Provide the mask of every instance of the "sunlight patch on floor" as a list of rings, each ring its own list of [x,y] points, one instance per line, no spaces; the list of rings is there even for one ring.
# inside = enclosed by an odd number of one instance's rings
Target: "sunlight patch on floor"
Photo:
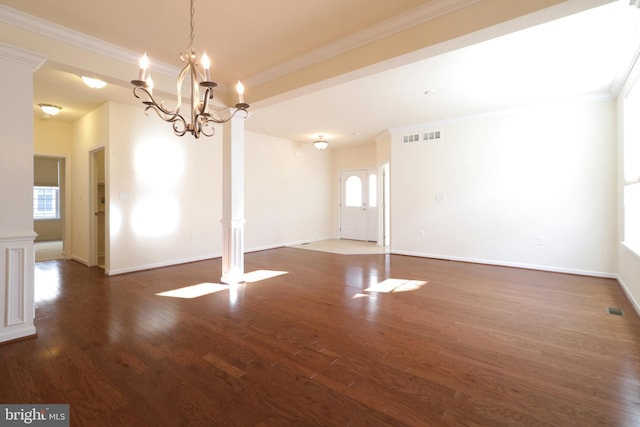
[[[177,298],[190,299],[199,297],[227,290],[230,290],[233,295],[231,295],[231,299],[233,300],[237,299],[237,285],[230,288],[230,285],[217,283],[199,283],[201,284],[192,285],[155,294],[161,296]],[[245,283],[253,283],[271,278],[280,276],[289,273],[285,271],[261,270],[257,270],[245,274],[244,277]]]
[[[271,278],[286,274],[289,272],[284,271],[262,270],[258,270],[244,274],[244,279],[246,283],[252,283]]]
[[[195,298],[229,289],[230,286],[216,283],[203,283],[158,293],[155,295],[169,297],[189,299]]]
[[[36,268],[34,275],[35,279],[34,294],[36,302],[54,301],[59,297],[61,292],[60,287],[60,276],[57,269]]]
[[[364,289],[364,292],[377,293],[387,293],[404,292],[415,291],[429,282],[416,280],[400,279],[390,278]],[[371,294],[361,293],[357,293],[351,298],[353,299],[367,297]]]

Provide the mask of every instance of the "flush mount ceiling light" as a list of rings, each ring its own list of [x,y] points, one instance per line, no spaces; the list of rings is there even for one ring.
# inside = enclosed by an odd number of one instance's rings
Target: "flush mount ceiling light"
[[[210,66],[211,62],[205,51],[199,61],[196,55],[194,45],[194,19],[195,15],[194,0],[190,0],[190,40],[186,51],[180,54],[180,59],[185,64],[178,76],[177,83],[177,101],[175,109],[168,109],[163,102],[158,103],[153,95],[153,82],[147,71],[149,60],[145,52],[140,61],[139,78],[130,82],[134,85],[133,93],[137,99],[144,95],[147,100],[142,103],[146,105],[145,113],[151,110],[155,111],[162,120],[172,123],[174,133],[178,136],[183,136],[188,132],[198,139],[201,134],[209,137],[216,133],[212,123],[224,123],[230,120],[240,110],[248,117],[249,104],[244,102],[244,86],[239,81],[236,87],[239,97],[239,101],[232,112],[224,117],[220,117],[214,112],[209,111],[209,104],[214,97],[213,89],[218,84],[210,79]],[[183,82],[189,76],[191,95],[191,118],[189,122],[180,114]],[[201,98],[200,90],[204,91]]]
[[[38,104],[43,113],[47,116],[54,116],[58,114],[62,108],[58,106],[49,104]]]
[[[91,88],[96,89],[100,89],[106,86],[107,83],[101,80],[84,76],[80,77],[86,85]]]
[[[325,140],[324,140],[322,135],[319,135],[319,139],[313,142],[315,148],[319,150],[323,150],[327,148],[328,146],[328,142]]]

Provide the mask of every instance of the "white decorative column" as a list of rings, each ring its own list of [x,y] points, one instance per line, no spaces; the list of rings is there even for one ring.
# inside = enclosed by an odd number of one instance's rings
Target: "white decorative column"
[[[222,267],[221,282],[229,284],[244,283],[244,226],[245,222],[244,213],[244,125],[245,115],[240,112],[223,126],[223,214],[222,222],[223,230]]]
[[[35,335],[34,276],[35,268],[33,218],[33,165],[34,147],[33,124],[33,74],[46,59],[41,56],[0,42],[0,67],[2,74],[0,81],[0,127],[3,131],[0,135],[0,230],[0,342],[4,342]]]

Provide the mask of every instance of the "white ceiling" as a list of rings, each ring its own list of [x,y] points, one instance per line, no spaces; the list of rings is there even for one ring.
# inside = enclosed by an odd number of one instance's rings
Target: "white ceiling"
[[[489,40],[441,54],[456,43],[429,49],[289,93],[282,97],[260,101],[251,107],[252,116],[246,122],[246,129],[302,142],[310,141],[319,134],[327,136],[332,147],[369,141],[386,129],[444,120],[568,96],[615,95],[640,43],[638,28],[640,9],[629,7],[627,0],[618,0],[607,5],[491,39],[491,35],[506,31],[490,29],[477,36]],[[255,2],[252,13],[243,16],[221,4],[216,3],[221,16],[225,16],[223,29],[234,29],[234,20],[261,29],[270,37],[263,37],[260,31],[231,35],[235,50],[214,54],[214,61],[236,63],[241,78],[251,77],[278,64],[375,24],[386,17],[410,11],[424,1],[325,0],[321,2],[277,0],[281,6],[291,10],[286,22],[279,21],[275,2]],[[126,25],[113,31],[115,15],[88,6],[89,2],[76,0],[65,2],[1,0],[8,6],[118,45],[126,45],[128,49],[154,51],[154,46],[170,39],[175,56],[185,47],[188,26],[182,29],[180,37],[161,39],[144,37],[139,28],[162,21],[163,15],[138,19],[139,27]],[[61,71],[47,65],[35,73],[34,101],[57,104],[65,107],[58,119],[71,121],[108,100],[127,103],[136,103],[129,87],[110,85],[99,91],[86,88],[81,83],[78,75]],[[334,12],[344,13],[347,3],[352,13],[366,7],[369,13],[354,14],[354,19],[343,19],[334,27],[324,25]],[[152,6],[153,0],[126,2],[132,15]],[[218,40],[201,21],[196,24],[196,45],[202,27],[207,28],[206,39]],[[315,35],[297,43],[289,42],[297,31]],[[271,47],[272,55],[259,55],[260,51]],[[169,63],[178,61],[168,56],[159,58]],[[227,71],[225,78],[232,82],[236,77]],[[158,45],[157,52],[171,51],[166,45],[162,50]],[[471,39],[456,42],[464,47]],[[117,5],[101,1],[115,10]],[[165,14],[177,13],[173,6]],[[71,9],[68,3],[78,6],[80,10]],[[80,19],[86,13],[92,19]],[[220,66],[221,73],[230,68]],[[309,21],[309,14],[318,18]]]
[[[579,96],[615,95],[640,42],[638,35],[639,10],[631,8],[624,2],[614,3],[477,44],[345,83],[301,95],[293,99],[256,111],[246,125],[254,130],[300,141],[310,140],[317,134],[323,134],[339,143],[372,139],[386,129],[439,121],[524,105],[545,100]]]

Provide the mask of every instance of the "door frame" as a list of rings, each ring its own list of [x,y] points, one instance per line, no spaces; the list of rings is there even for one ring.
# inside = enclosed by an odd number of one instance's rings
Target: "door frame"
[[[71,161],[70,157],[65,155],[65,156],[58,157],[63,160],[64,164],[63,168],[64,170],[64,202],[63,200],[64,208],[63,233],[63,255],[66,259],[70,259],[71,255],[71,249],[72,221],[71,214],[72,210],[71,197]]]
[[[104,179],[105,189],[105,227],[104,231],[105,253],[105,272],[107,271],[108,253],[107,245],[108,225],[108,200],[106,188],[106,148],[102,146],[89,151],[89,205],[89,249],[88,266],[97,266],[99,257],[98,238],[98,218],[96,208],[99,202],[98,197],[98,178],[97,153],[104,152],[104,171],[105,175]]]
[[[368,200],[369,181],[368,178],[372,171],[376,173],[376,199],[377,204],[375,208],[377,221],[376,227],[377,233],[376,246],[389,246],[390,240],[390,195],[389,162],[377,167],[341,169],[338,173],[338,238],[342,239],[342,212],[343,190],[342,176],[346,172],[365,171],[366,175],[365,185],[366,191],[363,196],[367,202],[367,209],[371,210]]]
[[[378,199],[379,213],[379,225],[378,246],[389,247],[390,245],[390,171],[389,173],[390,165],[388,162],[379,167],[378,183],[379,183]]]
[[[62,217],[62,246],[63,244],[62,253],[65,259],[69,259],[71,257],[70,250],[72,226],[71,215],[71,172],[71,160],[68,155],[64,155],[40,153],[34,153],[33,157],[39,157],[55,159],[59,160],[61,162],[62,176],[58,176],[63,183],[60,187],[62,187],[62,191],[60,194],[60,206]]]

